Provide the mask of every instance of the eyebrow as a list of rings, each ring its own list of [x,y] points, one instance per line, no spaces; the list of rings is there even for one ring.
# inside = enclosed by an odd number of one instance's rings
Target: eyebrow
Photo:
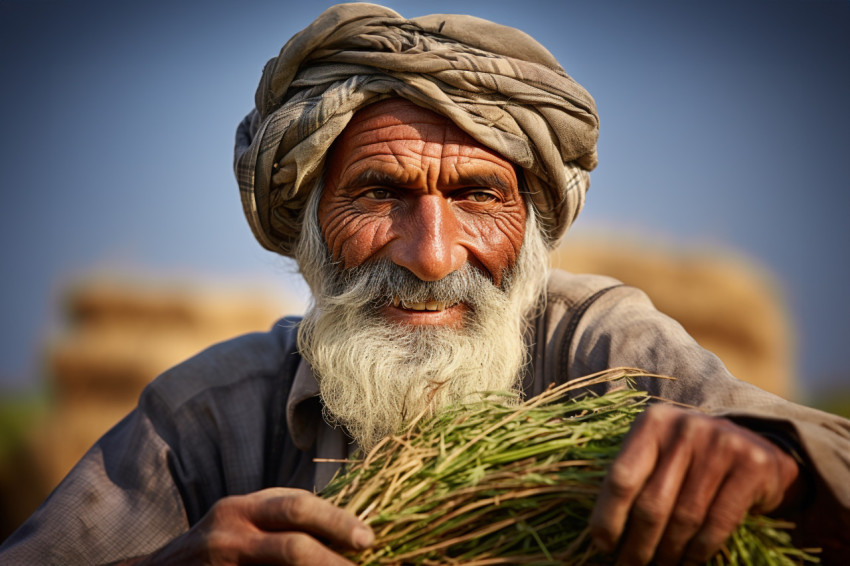
[[[395,176],[384,171],[380,171],[375,169],[367,169],[362,171],[352,178],[349,182],[345,183],[345,189],[358,189],[377,185],[380,186],[396,186],[401,184],[400,179]]]
[[[472,175],[461,176],[459,186],[472,187],[478,186],[483,187],[487,187],[502,191],[503,193],[508,194],[512,193],[512,188],[504,178],[494,174],[482,175],[472,174]]]
[[[389,187],[404,186],[404,183],[397,177],[387,172],[374,169],[368,169],[359,173],[344,185],[346,189],[357,189],[374,186],[385,186]],[[480,174],[461,175],[459,182],[452,184],[458,188],[471,187],[487,187],[495,189],[507,194],[511,193],[512,189],[508,182],[500,176],[494,174],[478,175]]]

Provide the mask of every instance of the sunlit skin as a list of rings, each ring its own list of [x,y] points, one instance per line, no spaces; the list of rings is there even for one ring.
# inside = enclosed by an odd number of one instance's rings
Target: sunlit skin
[[[479,145],[446,119],[404,101],[394,100],[374,104],[357,113],[338,140],[328,160],[325,189],[318,208],[320,228],[334,258],[348,269],[383,257],[406,268],[423,280],[436,281],[470,263],[500,285],[505,270],[515,265],[523,238],[526,212],[513,166],[499,155]],[[762,437],[727,420],[676,407],[655,404],[638,418],[604,481],[589,521],[591,535],[600,549],[618,553],[618,562],[629,565],[703,563],[715,552],[749,510],[764,512],[799,507],[802,490],[798,467],[790,456]],[[352,514],[303,489],[276,488],[221,498],[195,526],[149,557],[129,560],[123,564],[242,564],[246,563],[351,565],[339,552],[369,547],[375,541],[372,530]],[[388,305],[383,311],[388,320],[404,325],[461,325],[466,305],[458,305],[429,311]]]
[[[446,118],[401,99],[389,99],[369,106],[357,113],[335,143],[327,162],[325,189],[319,203],[318,217],[323,236],[334,258],[348,269],[383,257],[409,270],[421,280],[436,282],[468,263],[489,276],[499,286],[504,272],[515,264],[523,240],[526,212],[513,165],[498,154],[478,143]],[[412,325],[461,325],[467,304],[441,305],[435,310],[420,310],[400,305],[383,307],[382,312],[389,321]]]
[[[334,258],[348,269],[379,258],[387,258],[425,280],[439,280],[468,262],[489,275],[498,285],[504,270],[515,263],[520,248],[526,216],[513,165],[477,143],[448,120],[405,101],[393,100],[372,105],[356,115],[338,140],[328,161],[325,191],[318,206],[321,230]],[[654,559],[663,564],[708,560],[749,510],[771,511],[796,492],[797,469],[792,459],[767,441],[729,422],[676,408],[654,407],[636,425],[604,484],[590,522],[591,532],[599,547],[613,552],[619,546],[619,560],[626,564],[645,564]],[[458,305],[432,312],[389,306],[382,311],[389,320],[409,324],[460,324],[465,306]]]

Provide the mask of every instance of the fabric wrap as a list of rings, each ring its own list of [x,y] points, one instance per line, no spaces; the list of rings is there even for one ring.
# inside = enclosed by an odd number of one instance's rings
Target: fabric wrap
[[[370,4],[343,4],[331,7],[284,45],[279,55],[266,63],[255,99],[256,106],[237,129],[234,165],[245,214],[256,238],[265,248],[291,257],[300,228],[301,211],[321,172],[327,151],[358,109],[384,98],[401,97],[443,115],[480,142],[523,169],[525,189],[537,211],[550,246],[554,246],[581,210],[589,183],[588,172],[595,167],[598,124],[595,103],[587,91],[566,74],[552,55],[534,39],[519,30],[470,16],[456,15],[433,15],[407,20],[390,9]]]

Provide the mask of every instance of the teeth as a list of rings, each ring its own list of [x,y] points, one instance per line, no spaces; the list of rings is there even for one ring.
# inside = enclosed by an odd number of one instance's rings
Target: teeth
[[[411,302],[404,301],[397,297],[393,298],[393,306],[398,307],[400,306],[406,310],[423,311],[442,311],[452,305],[444,301]]]

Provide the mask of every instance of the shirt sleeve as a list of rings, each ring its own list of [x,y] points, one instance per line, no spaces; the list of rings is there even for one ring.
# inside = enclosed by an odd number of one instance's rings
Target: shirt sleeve
[[[137,408],[103,437],[86,454],[35,513],[0,548],[0,564],[107,564],[150,554],[189,529],[222,497],[247,493],[271,486],[303,487],[314,479],[311,454],[297,449],[289,436],[284,417],[290,381],[301,358],[294,354],[296,320],[284,318],[271,332],[249,334],[217,344],[165,372],[144,389]]]
[[[170,472],[171,452],[145,413],[137,409],[131,413],[98,441],[38,509],[0,548],[0,563],[9,564],[104,564],[151,553],[187,529],[188,525],[181,497]]]
[[[605,293],[589,306],[576,327],[572,344],[566,344],[569,376],[576,377],[619,366],[636,367],[648,372],[674,376],[676,380],[639,379],[638,387],[660,397],[698,407],[715,415],[726,417],[771,439],[783,439],[778,444],[784,448],[799,449],[799,461],[810,480],[810,492],[803,512],[793,517],[803,538],[813,540],[824,549],[823,558],[846,556],[850,549],[850,445],[850,420],[789,402],[733,377],[717,357],[698,345],[678,323],[656,310],[647,296],[634,287],[620,286]]]

